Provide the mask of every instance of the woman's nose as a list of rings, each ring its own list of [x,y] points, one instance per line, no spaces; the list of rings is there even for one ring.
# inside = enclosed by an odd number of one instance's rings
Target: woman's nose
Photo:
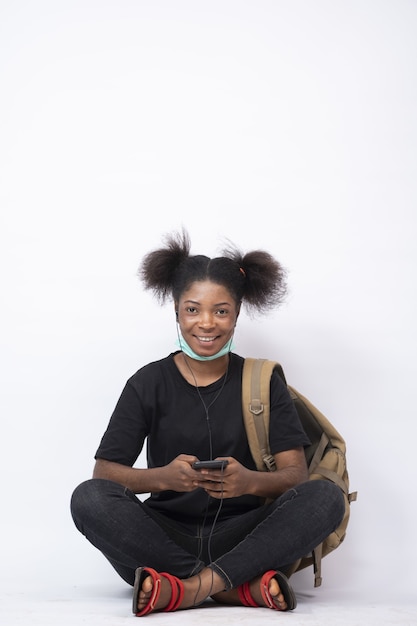
[[[212,327],[214,324],[213,317],[212,313],[206,312],[208,313],[201,313],[199,322],[201,326],[206,328],[208,327]]]

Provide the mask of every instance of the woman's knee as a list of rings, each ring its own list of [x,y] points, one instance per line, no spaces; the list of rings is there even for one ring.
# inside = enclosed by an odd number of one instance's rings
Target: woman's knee
[[[94,482],[94,478],[83,482],[75,488],[72,494],[70,502],[70,509],[72,517],[78,529],[80,529],[79,521],[84,518],[86,509],[90,507],[91,503],[90,495],[92,492],[92,483]]]
[[[296,490],[300,493],[316,502],[319,508],[327,509],[335,519],[342,520],[345,512],[345,500],[343,492],[339,486],[338,486],[330,480],[319,479],[315,480],[310,480],[297,487]]]
[[[96,518],[98,512],[102,509],[104,501],[112,491],[125,489],[120,485],[115,484],[110,481],[99,479],[90,479],[83,482],[76,487],[71,497],[70,506],[71,514],[76,525],[80,530],[80,525],[91,515]]]

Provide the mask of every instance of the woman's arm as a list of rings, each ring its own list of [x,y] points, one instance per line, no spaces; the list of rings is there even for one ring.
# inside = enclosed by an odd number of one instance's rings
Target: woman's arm
[[[254,491],[255,495],[268,498],[275,498],[296,485],[308,480],[309,476],[303,447],[297,448],[275,454],[276,471],[272,472],[255,472],[256,477],[253,477],[252,488]]]
[[[190,467],[198,458],[191,455],[181,454],[169,464],[163,467],[145,469],[135,468],[118,463],[102,459],[97,459],[95,465],[93,473],[93,478],[105,479],[113,481],[123,485],[136,494],[153,492],[154,493],[167,490],[182,492],[192,491],[197,488],[196,482],[197,472]]]

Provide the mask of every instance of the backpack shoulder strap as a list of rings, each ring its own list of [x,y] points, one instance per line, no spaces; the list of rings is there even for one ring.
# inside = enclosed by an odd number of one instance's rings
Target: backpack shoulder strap
[[[270,381],[272,373],[275,367],[280,367],[278,363],[264,359],[246,358],[244,364],[242,378],[242,404],[244,421],[251,453],[259,471],[272,471],[276,470],[274,458],[270,453],[269,444],[270,389]]]

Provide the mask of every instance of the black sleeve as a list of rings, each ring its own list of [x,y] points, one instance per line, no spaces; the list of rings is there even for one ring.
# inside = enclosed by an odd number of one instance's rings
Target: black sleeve
[[[128,381],[124,388],[111,417],[106,431],[103,436],[95,457],[123,464],[129,466],[133,466],[141,451],[148,432],[147,422],[138,391],[132,383]]]
[[[287,450],[302,446],[308,446],[310,442],[304,430],[288,390],[278,373],[274,371],[271,378],[271,401],[270,424],[269,434],[271,454],[275,454]]]

